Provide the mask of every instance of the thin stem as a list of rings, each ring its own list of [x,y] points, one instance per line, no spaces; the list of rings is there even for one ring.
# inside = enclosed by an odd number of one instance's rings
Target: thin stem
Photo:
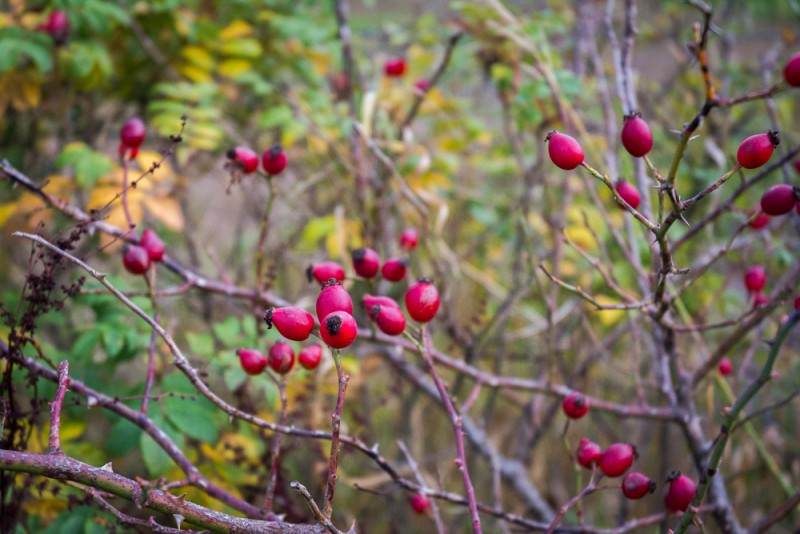
[[[274,431],[272,441],[270,478],[269,479],[264,504],[264,509],[268,512],[272,511],[279,467],[279,462],[281,446],[281,433]],[[278,425],[285,426],[287,407],[287,397],[286,390],[288,375],[282,375],[278,384],[281,406],[278,421]]]
[[[593,476],[588,485],[574,496],[558,510],[557,514],[547,530],[547,534],[552,534],[568,510],[577,503],[578,503],[586,496],[597,490],[597,484],[602,477],[602,474],[596,478]]]
[[[69,364],[67,360],[63,360],[59,365],[58,385],[54,399],[50,404],[50,423],[49,446],[49,454],[63,456],[64,453],[60,443],[61,413],[65,395],[70,383],[69,372]]]
[[[129,187],[128,180],[129,182],[129,162],[124,154],[122,163],[123,171],[123,185],[121,193],[121,202],[129,230],[135,227],[130,211],[127,194]]]
[[[338,381],[338,390],[336,406],[334,411],[331,416],[332,423],[331,442],[328,475],[324,500],[323,512],[325,517],[330,519],[333,509],[332,503],[334,496],[336,483],[338,478],[337,474],[340,452],[340,438],[339,440],[341,418],[347,385],[350,377],[344,371],[341,360],[341,351],[338,349],[332,349],[333,356],[337,371]]]
[[[307,489],[304,485],[295,480],[290,483],[290,487],[298,492],[302,495],[312,512],[315,518],[332,534],[344,534],[337,529],[326,515],[321,511]]]
[[[155,330],[152,330],[149,344],[148,345],[148,357],[146,381],[142,400],[140,408],[141,413],[148,414],[148,405],[155,376],[155,353],[157,334]],[[145,277],[153,310],[153,317],[156,322],[160,321],[157,304],[156,291],[155,292],[157,270],[154,264]]]
[[[267,178],[269,189],[269,196],[263,213],[261,217],[260,226],[260,230],[258,239],[255,263],[256,275],[256,286],[258,291],[261,292],[264,290],[264,265],[266,250],[266,242],[269,234],[270,226],[269,220],[276,194],[275,192],[272,178]]]

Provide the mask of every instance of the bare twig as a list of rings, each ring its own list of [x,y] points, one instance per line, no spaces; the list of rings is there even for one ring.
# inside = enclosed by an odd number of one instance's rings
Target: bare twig
[[[50,404],[50,423],[49,446],[49,454],[63,456],[64,453],[60,443],[61,412],[66,392],[69,387],[70,382],[69,373],[69,363],[66,359],[59,364],[58,385],[54,400]]]

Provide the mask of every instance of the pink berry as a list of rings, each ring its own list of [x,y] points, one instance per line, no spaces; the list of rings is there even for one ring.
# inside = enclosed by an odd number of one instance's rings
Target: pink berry
[[[122,144],[127,148],[138,148],[144,141],[146,130],[144,123],[139,117],[133,117],[124,124],[120,131],[120,139]]]
[[[69,21],[66,12],[59,10],[55,10],[50,13],[46,22],[40,25],[38,29],[45,31],[50,35],[56,45],[60,46],[64,44],[68,38],[70,27]]]
[[[619,180],[616,185],[615,188],[619,196],[629,204],[632,208],[637,209],[641,202],[641,198],[639,193],[635,186],[623,180]],[[618,203],[619,209],[625,209],[623,205]]]
[[[372,249],[367,247],[363,247],[355,250],[351,254],[353,267],[357,274],[362,277],[367,279],[372,278],[376,275],[380,267],[380,258],[377,252]]]
[[[345,272],[343,267],[335,262],[330,261],[321,263],[309,265],[306,271],[307,278],[310,283],[314,278],[318,283],[323,284],[332,278],[341,282],[345,280]]]
[[[760,204],[762,209],[766,214],[774,216],[783,215],[790,212],[795,206],[797,202],[797,195],[793,187],[787,184],[778,184],[772,186],[763,194]]]
[[[690,478],[675,471],[670,476],[668,479],[669,486],[667,492],[664,497],[664,503],[667,510],[671,512],[684,511],[689,507],[694,497],[696,489],[696,483]]]
[[[423,93],[427,92],[429,85],[429,80],[427,79],[421,79],[414,83],[415,90],[416,89],[419,93]]]
[[[406,320],[402,312],[398,308],[376,305],[371,308],[369,313],[370,317],[377,325],[380,330],[385,334],[394,336],[402,334],[405,328]]]
[[[394,282],[400,281],[405,277],[407,269],[408,260],[397,258],[391,258],[386,260],[386,261],[382,267],[382,275],[384,279]]]
[[[718,367],[719,372],[723,376],[728,376],[732,373],[733,369],[733,365],[731,360],[727,357],[723,357],[720,361]]]
[[[440,304],[440,297],[437,289],[429,279],[421,278],[406,292],[405,301],[406,308],[409,314],[415,321],[422,322],[428,322],[433,319],[438,311]]]
[[[148,269],[150,265],[150,258],[148,252],[143,247],[135,245],[130,245],[126,247],[123,256],[123,264],[126,270],[132,274],[140,275],[145,273]]]
[[[416,248],[418,244],[418,231],[413,228],[406,228],[401,234],[399,238],[399,243],[401,248],[407,251],[410,251]]]
[[[288,160],[286,155],[282,148],[279,144],[276,144],[262,154],[262,166],[264,170],[268,175],[272,176],[280,174],[286,167]]]
[[[248,174],[254,172],[258,167],[259,159],[257,153],[248,147],[243,147],[239,146],[231,149],[227,152],[228,159],[234,162],[244,173]]]
[[[283,375],[288,373],[292,368],[294,364],[295,358],[294,350],[288,342],[282,341],[278,341],[270,347],[268,358],[268,362],[273,371]]]
[[[756,307],[763,306],[769,303],[769,299],[764,293],[760,292],[756,292],[753,296],[753,306]]]
[[[744,281],[746,287],[749,292],[753,293],[761,291],[765,286],[767,278],[765,268],[759,265],[755,265],[746,270]]]
[[[143,231],[139,241],[139,245],[146,250],[151,261],[162,261],[165,250],[165,245],[156,232],[152,229],[147,228]]]
[[[350,313],[343,311],[335,311],[330,313],[321,320],[320,331],[320,335],[323,341],[329,346],[334,349],[341,349],[347,347],[356,339],[358,331],[356,322]]]
[[[577,419],[581,418],[587,414],[589,410],[589,402],[583,394],[576,392],[572,392],[562,401],[562,408],[567,417],[573,419]]]
[[[631,467],[635,456],[635,451],[634,447],[626,443],[614,443],[607,448],[602,454],[600,459],[599,466],[602,472],[607,476],[612,478],[620,476]]]
[[[431,507],[431,504],[428,498],[423,495],[419,494],[413,494],[410,499],[410,504],[415,513],[420,514],[424,514],[428,513]]]
[[[783,72],[784,78],[787,84],[794,87],[800,87],[800,52],[790,57],[786,64]]]
[[[236,353],[240,360],[240,363],[243,369],[247,374],[254,375],[260,374],[264,370],[267,365],[267,357],[260,352],[254,349],[250,349],[240,348]]]
[[[351,315],[353,311],[352,299],[349,294],[339,281],[331,279],[324,284],[316,301],[316,311],[318,319],[322,322],[323,318],[335,311],[343,311]]]
[[[569,135],[560,133],[554,130],[550,132],[546,138],[546,142],[548,142],[548,151],[551,161],[560,168],[566,170],[572,170],[579,166],[584,160],[584,154],[579,142]]]
[[[322,347],[318,344],[314,344],[305,348],[299,353],[298,360],[301,366],[308,370],[314,370],[319,364],[322,357]]]
[[[652,133],[647,123],[641,117],[641,113],[635,112],[625,117],[621,135],[622,144],[629,153],[635,157],[643,157],[650,151],[653,145],[653,138]]]
[[[780,141],[778,132],[774,130],[767,133],[757,134],[749,137],[742,142],[739,147],[737,153],[737,161],[743,168],[750,169],[754,169],[763,165],[769,160],[773,153],[775,147],[777,147]]]
[[[600,460],[602,453],[602,449],[597,443],[593,442],[586,438],[582,438],[579,443],[576,453],[576,459],[579,464],[585,468],[592,469]]]
[[[387,60],[384,66],[384,72],[386,76],[391,77],[401,77],[405,73],[406,69],[406,61],[402,58],[397,57],[395,58],[391,58]]]
[[[634,500],[640,499],[649,494],[654,492],[656,488],[656,483],[645,475],[639,472],[629,472],[623,479],[621,489],[626,498]]]
[[[362,300],[362,304],[365,309],[369,312],[373,307],[377,305],[385,307],[393,307],[399,309],[399,304],[393,299],[389,297],[383,296],[377,296],[371,295],[367,293],[363,295]]]
[[[748,224],[751,229],[755,230],[759,230],[767,226],[770,221],[770,216],[760,211]]]
[[[295,307],[282,307],[280,308],[270,308],[265,312],[264,320],[269,328],[275,327],[282,336],[293,341],[304,341],[309,337],[314,325],[314,318],[310,313],[303,309]]]

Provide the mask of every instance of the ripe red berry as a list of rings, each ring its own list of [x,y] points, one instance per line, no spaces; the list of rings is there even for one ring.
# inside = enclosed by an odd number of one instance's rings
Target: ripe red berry
[[[391,258],[386,260],[382,267],[382,275],[384,279],[394,282],[402,280],[406,274],[408,261],[407,259]]]
[[[264,370],[267,365],[267,357],[260,352],[254,349],[239,348],[236,353],[240,359],[240,363],[243,369],[247,374],[254,375],[260,374]]]
[[[247,174],[251,173],[257,170],[259,161],[257,153],[248,147],[243,147],[239,146],[231,149],[227,152],[228,159],[235,163],[241,171]]]
[[[308,370],[314,370],[319,364],[322,357],[322,347],[318,344],[314,344],[305,348],[299,353],[298,360],[301,366]]]
[[[792,210],[797,202],[797,195],[793,187],[787,184],[779,184],[771,186],[763,195],[760,204],[762,209],[766,214],[774,216],[784,215]]]
[[[357,274],[362,277],[367,279],[372,278],[376,275],[380,267],[380,258],[377,252],[372,249],[367,247],[363,247],[352,251],[351,255],[353,267]]]
[[[763,306],[769,303],[769,299],[764,293],[760,292],[756,292],[753,296],[753,306],[756,307]]]
[[[144,274],[148,269],[150,265],[150,258],[147,251],[142,247],[135,245],[130,245],[126,247],[123,256],[123,264],[127,271],[133,274]]]
[[[723,357],[719,362],[718,369],[721,375],[726,376],[730,375],[733,370],[733,365],[731,360],[727,357]]]
[[[138,244],[147,251],[150,261],[162,261],[165,250],[165,245],[156,232],[152,229],[147,228],[143,231]]]
[[[576,459],[580,465],[586,468],[591,469],[598,463],[602,454],[602,450],[599,444],[593,442],[586,438],[582,438],[579,443],[576,453]]]
[[[334,279],[331,279],[324,284],[316,301],[316,311],[318,319],[322,322],[323,318],[332,312],[337,311],[343,311],[352,314],[353,310],[352,299],[340,282]]]
[[[758,292],[763,289],[766,283],[766,272],[763,266],[756,265],[747,269],[744,278],[745,285],[748,291],[752,293]]]
[[[775,148],[780,143],[778,131],[773,130],[767,133],[757,134],[749,137],[742,142],[739,147],[737,153],[737,161],[743,168],[750,169],[754,169],[764,165],[770,158]]]
[[[286,155],[282,148],[279,144],[276,144],[262,154],[262,167],[267,174],[272,176],[280,174],[286,167],[288,160]]]
[[[405,73],[406,69],[406,63],[404,59],[397,57],[398,58],[391,58],[387,60],[384,66],[384,73],[389,77],[401,77]]]
[[[622,143],[626,150],[634,157],[643,157],[650,151],[653,145],[653,140],[652,133],[647,123],[641,117],[641,113],[635,112],[624,117],[624,123],[621,134]]]
[[[563,134],[553,130],[547,136],[545,141],[548,142],[548,151],[551,161],[560,168],[566,170],[572,170],[579,166],[584,160],[584,153],[578,141],[569,135]]]
[[[365,309],[369,312],[374,306],[379,305],[385,307],[393,307],[399,309],[399,304],[393,299],[389,297],[383,296],[375,296],[367,293],[363,295],[362,300],[362,304]]]
[[[293,341],[304,341],[309,337],[314,325],[314,318],[310,313],[303,309],[295,307],[283,307],[279,308],[271,308],[267,310],[264,316],[264,320],[269,328],[275,327],[282,336]]]
[[[423,495],[419,494],[413,494],[410,499],[410,504],[415,513],[420,514],[426,514],[430,510],[431,504],[428,498]]]
[[[672,512],[681,511],[685,511],[691,503],[694,497],[696,489],[696,483],[690,478],[675,471],[668,478],[669,485],[664,498],[664,504],[668,511]]]
[[[755,230],[759,230],[765,227],[769,224],[770,220],[770,216],[760,211],[748,224],[750,228]]]
[[[438,311],[440,304],[440,299],[438,291],[431,281],[425,278],[420,278],[407,292],[405,296],[405,302],[406,308],[410,316],[415,320],[419,322],[427,322],[433,319]]]
[[[787,84],[794,87],[800,87],[800,52],[790,57],[786,64],[783,72],[784,78]]]
[[[609,477],[617,477],[621,475],[630,468],[635,457],[635,450],[632,445],[625,443],[614,443],[607,448],[602,454],[599,463],[599,467],[604,474]]]
[[[402,334],[405,328],[406,322],[405,316],[398,308],[387,306],[376,305],[371,308],[369,313],[370,317],[377,325],[380,330],[385,334],[394,336]]]
[[[56,45],[60,46],[64,44],[68,38],[70,27],[69,21],[66,12],[58,10],[54,10],[49,14],[47,21],[39,26],[38,29],[47,32],[51,37]]]
[[[637,500],[642,498],[648,494],[654,492],[656,488],[656,483],[645,475],[639,472],[632,472],[625,475],[623,479],[621,488],[624,495],[629,499]]]
[[[584,395],[578,392],[572,392],[562,401],[562,407],[565,414],[572,419],[579,419],[586,415],[589,410],[589,404]]]
[[[294,364],[295,358],[294,350],[288,342],[282,341],[278,341],[270,347],[268,358],[268,362],[273,371],[279,374],[287,374],[292,368]]]
[[[407,251],[410,251],[416,248],[418,244],[418,231],[413,228],[406,228],[401,234],[399,238],[399,243],[401,248]]]
[[[307,278],[310,283],[314,278],[319,284],[324,284],[332,278],[341,282],[345,280],[345,272],[343,267],[335,262],[330,261],[321,263],[309,265],[306,271]]]
[[[623,180],[619,180],[616,185],[615,188],[619,196],[629,204],[632,208],[637,209],[641,201],[641,197],[635,186]],[[625,209],[621,203],[617,203],[620,209]]]
[[[120,131],[120,143],[119,152],[122,157],[127,154],[129,159],[135,158],[138,153],[139,148],[144,141],[146,130],[144,123],[139,117],[133,117],[124,124]]]
[[[796,310],[800,310],[800,296],[799,296],[797,297],[796,297],[793,304],[793,308]]]
[[[335,311],[330,313],[321,320],[320,333],[322,340],[330,347],[336,349],[341,349],[347,347],[354,341],[357,336],[358,331],[356,322],[350,313],[343,311]]]

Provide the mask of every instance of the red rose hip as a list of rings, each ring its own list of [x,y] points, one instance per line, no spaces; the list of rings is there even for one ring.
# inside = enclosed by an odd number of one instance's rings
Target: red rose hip
[[[410,504],[415,513],[420,514],[424,514],[428,513],[431,507],[431,504],[429,500],[426,496],[419,494],[413,494],[410,499]]]
[[[143,247],[136,245],[127,246],[123,255],[123,264],[126,270],[132,274],[144,274],[148,269],[150,265],[150,258],[148,252]]]
[[[576,453],[576,459],[579,464],[585,468],[592,469],[599,461],[602,454],[602,449],[597,443],[593,442],[586,438],[582,438],[579,443]]]
[[[625,443],[616,443],[609,446],[602,454],[599,462],[599,466],[602,472],[607,476],[612,478],[620,476],[628,470],[631,466],[635,457],[635,450],[632,445]]]
[[[350,313],[343,311],[334,311],[326,316],[321,320],[320,333],[322,340],[329,346],[334,349],[341,349],[347,347],[354,341],[357,336],[358,331],[356,322]]]
[[[316,368],[321,361],[322,355],[322,347],[318,344],[314,344],[305,348],[299,353],[298,360],[301,366],[308,370],[312,370]]]
[[[127,155],[129,159],[135,158],[138,153],[139,148],[144,141],[146,130],[144,122],[138,117],[133,117],[124,124],[120,131],[120,139],[119,154],[123,157]]]
[[[637,209],[641,201],[641,196],[637,189],[631,184],[623,180],[619,180],[615,187],[617,194],[630,205],[633,209]],[[619,208],[624,210],[626,208],[620,203],[618,203]]]
[[[669,476],[668,481],[669,485],[666,493],[664,497],[664,503],[667,510],[671,512],[684,511],[689,507],[694,497],[696,489],[696,483],[690,478],[675,471]]]
[[[761,208],[767,215],[776,216],[787,214],[794,208],[797,201],[797,196],[793,186],[786,184],[778,184],[770,187],[763,195],[760,202]]]
[[[397,258],[390,258],[384,263],[381,270],[383,278],[390,281],[395,282],[402,280],[405,276],[407,271],[408,260]]]
[[[279,144],[276,144],[262,154],[262,166],[264,170],[268,175],[272,176],[280,174],[285,168],[288,162],[287,156]]]
[[[384,72],[386,76],[391,77],[402,77],[406,70],[406,63],[404,59],[399,57],[394,58],[389,58],[384,65]]]
[[[637,500],[642,498],[648,494],[653,493],[656,488],[656,483],[645,475],[639,472],[632,472],[625,475],[623,479],[621,488],[624,495],[627,499]]]
[[[379,305],[385,307],[391,307],[399,309],[400,307],[398,303],[393,299],[389,297],[383,296],[375,296],[367,293],[363,295],[362,300],[362,304],[365,309],[369,312],[374,306]]]
[[[572,137],[568,135],[560,133],[554,130],[550,132],[546,138],[546,142],[548,142],[548,151],[551,161],[560,168],[566,170],[572,170],[579,166],[584,160],[584,153],[578,141]]]
[[[787,84],[794,87],[800,87],[800,52],[790,57],[785,66],[783,72],[784,78]]]
[[[380,330],[385,334],[394,336],[402,334],[405,328],[406,322],[405,316],[398,308],[387,306],[376,305],[370,309],[370,317],[377,325]]]
[[[240,363],[243,369],[247,374],[254,375],[260,374],[267,367],[267,357],[259,351],[252,349],[240,348],[236,353],[240,360]]]
[[[577,419],[581,418],[587,414],[589,410],[589,402],[583,394],[576,392],[572,392],[566,397],[562,403],[562,408],[567,417],[573,419]]]
[[[310,313],[303,309],[295,307],[283,307],[279,308],[271,308],[267,310],[264,316],[264,320],[269,328],[275,327],[282,336],[293,341],[304,341],[309,337],[314,326],[314,318]]]
[[[295,358],[294,350],[290,344],[284,341],[278,341],[271,346],[268,355],[268,363],[273,370],[275,372],[279,374],[287,374],[292,368],[294,364]]]
[[[761,291],[764,287],[766,283],[766,272],[763,266],[756,265],[749,268],[746,272],[744,278],[744,282],[746,287],[749,292],[753,293]]]
[[[770,220],[770,216],[760,211],[748,224],[751,229],[755,230],[759,230],[765,227],[769,224]]]
[[[378,273],[380,266],[380,257],[376,251],[368,247],[364,247],[355,250],[351,253],[353,268],[359,276],[369,279],[374,277]]]
[[[641,117],[641,113],[635,112],[625,117],[621,135],[621,141],[626,150],[634,157],[643,157],[650,151],[653,145],[653,140],[652,133],[647,123]]]
[[[399,243],[401,248],[407,251],[410,251],[416,248],[418,244],[418,231],[413,228],[406,228],[401,234],[399,238]]]
[[[749,137],[742,142],[739,147],[737,153],[737,160],[740,166],[747,169],[754,169],[763,165],[769,160],[773,153],[775,147],[777,147],[780,141],[778,132],[774,130],[767,133],[757,134]]]
[[[405,298],[406,308],[409,314],[415,321],[422,322],[428,322],[433,319],[438,311],[440,304],[440,297],[437,289],[429,279],[421,278],[407,291]]]
[[[152,229],[147,228],[143,231],[139,241],[139,245],[146,250],[151,261],[162,261],[165,250],[165,245],[156,232]]]
[[[718,367],[719,372],[723,376],[727,376],[731,374],[733,370],[733,365],[731,360],[727,357],[723,357],[720,361]]]
[[[343,311],[351,315],[353,311],[352,299],[349,294],[344,288],[340,282],[334,279],[331,279],[324,284],[316,301],[316,311],[318,319],[322,322],[323,318],[332,312],[337,311]]]
[[[240,147],[231,148],[227,153],[228,159],[235,163],[244,173],[248,174],[254,172],[258,167],[259,159],[257,153],[248,147]]]
[[[322,285],[332,278],[341,282],[345,280],[345,272],[343,267],[338,263],[332,261],[309,265],[306,271],[307,278],[310,283],[313,279]]]

